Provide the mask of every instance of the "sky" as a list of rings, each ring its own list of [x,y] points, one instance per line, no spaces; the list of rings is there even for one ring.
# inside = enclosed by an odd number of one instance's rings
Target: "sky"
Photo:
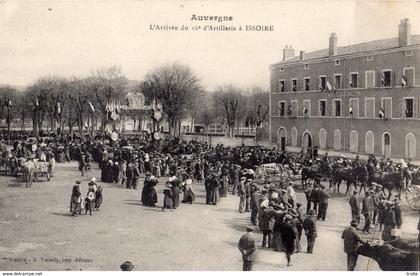
[[[142,80],[147,73],[160,65],[175,62],[189,65],[201,80],[204,88],[210,91],[221,85],[230,83],[240,87],[259,86],[269,89],[269,65],[281,61],[284,45],[292,45],[297,56],[300,50],[308,52],[328,47],[328,38],[331,32],[337,33],[339,47],[366,41],[397,36],[398,24],[401,18],[409,18],[412,25],[412,33],[420,34],[420,1],[271,1],[265,0],[241,1],[237,0],[217,1],[79,1],[10,1],[0,0],[0,84],[29,85],[41,76],[56,75],[65,77],[88,76],[94,70],[114,65],[120,66],[124,75],[131,80]],[[257,32],[241,31],[164,31],[150,30],[150,25],[199,26],[235,26],[256,25],[273,26],[274,31]],[[192,14],[201,15],[233,16],[233,20],[221,23],[210,21],[191,21]]]

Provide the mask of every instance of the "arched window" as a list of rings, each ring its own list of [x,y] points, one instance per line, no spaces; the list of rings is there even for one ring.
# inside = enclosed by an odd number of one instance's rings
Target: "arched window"
[[[354,130],[353,129],[350,133],[350,152],[358,152],[358,132]]]
[[[374,135],[372,131],[367,131],[365,137],[365,153],[370,154],[374,154]]]
[[[284,127],[280,127],[278,131],[277,141],[279,150],[284,151],[285,151],[285,149],[287,141],[287,132],[285,128]]]
[[[334,146],[334,150],[341,150],[341,131],[339,129],[335,129],[334,132],[334,138],[333,136],[334,140],[333,142]]]
[[[297,147],[298,143],[297,141],[298,135],[297,128],[295,127],[293,127],[291,133],[291,140],[292,140],[291,142],[293,147]]]
[[[321,149],[325,149],[326,147],[326,136],[327,134],[325,129],[323,128],[321,128],[319,132],[319,146]]]
[[[413,133],[408,133],[405,140],[405,157],[411,159],[417,158],[416,157],[416,139]]]
[[[386,159],[391,157],[391,135],[387,132],[383,134],[382,145],[382,153]]]

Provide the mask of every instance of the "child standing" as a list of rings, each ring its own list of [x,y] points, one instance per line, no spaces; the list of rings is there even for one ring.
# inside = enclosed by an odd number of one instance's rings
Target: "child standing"
[[[173,207],[173,205],[172,192],[170,188],[165,188],[164,191],[164,200],[162,210],[163,213],[165,209],[172,209]]]
[[[85,216],[87,213],[89,209],[90,216],[91,214],[92,216],[92,211],[94,203],[95,198],[95,194],[94,189],[90,187],[87,194],[85,201]]]

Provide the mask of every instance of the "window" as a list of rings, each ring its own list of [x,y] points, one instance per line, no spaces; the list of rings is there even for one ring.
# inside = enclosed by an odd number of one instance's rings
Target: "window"
[[[375,98],[365,98],[365,117],[368,118],[375,118]]]
[[[369,62],[373,61],[373,56],[367,56],[367,62]]]
[[[298,112],[298,101],[296,100],[292,100],[291,103],[289,113],[291,113],[290,116],[295,117],[297,116]]]
[[[402,88],[403,87],[410,87],[414,86],[415,82],[415,77],[414,79],[415,73],[415,68],[413,67],[408,67],[403,69],[403,75],[401,81]]]
[[[292,91],[297,91],[297,79],[293,79],[292,82]]]
[[[340,60],[336,59],[338,60],[335,60],[335,64],[336,66],[340,65]]]
[[[279,82],[279,91],[281,92],[285,92],[285,82],[286,81],[282,80],[280,81]]]
[[[390,97],[385,97],[381,99],[381,109],[385,118],[392,118],[392,98]]]
[[[304,67],[305,70],[308,70],[309,68],[309,64],[305,64]]]
[[[340,117],[341,115],[341,100],[339,99],[337,99],[333,101],[334,105],[333,103],[333,109],[334,107],[333,113],[335,117]]]
[[[340,89],[341,87],[341,74],[337,74],[335,75],[334,76],[334,85],[336,89]]]
[[[308,117],[312,116],[311,115],[311,101],[309,100],[304,100],[303,103],[303,116]]]
[[[320,100],[319,103],[319,116],[326,116],[326,100]]]
[[[359,99],[357,98],[350,98],[349,101],[349,116],[352,117],[356,118],[359,117]]]
[[[410,98],[411,99],[405,99],[405,118],[413,118],[414,116],[414,99]]]
[[[278,105],[279,111],[279,116],[285,116],[285,102],[279,102],[279,107]]]
[[[350,73],[350,77],[349,86],[351,88],[357,88],[358,86],[358,73]]]
[[[320,76],[319,85],[319,89],[322,91],[324,91],[326,87],[326,76]]]
[[[413,50],[406,50],[405,52],[405,56],[412,56],[413,54]]]
[[[371,70],[372,71],[366,71],[365,74],[365,88],[371,88],[375,87],[375,71]]]
[[[305,91],[309,91],[310,89],[310,78],[306,78],[305,77],[304,82]]]
[[[382,86],[387,87],[391,86],[391,70],[383,70],[382,73],[382,78],[381,80]]]

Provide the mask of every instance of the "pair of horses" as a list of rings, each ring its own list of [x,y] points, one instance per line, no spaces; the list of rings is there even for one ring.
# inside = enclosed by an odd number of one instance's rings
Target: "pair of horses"
[[[346,181],[347,186],[345,194],[347,195],[352,184],[356,190],[359,184],[360,185],[359,194],[364,189],[371,187],[373,182],[382,185],[383,191],[388,190],[388,199],[391,199],[392,191],[395,190],[400,194],[404,186],[404,177],[405,175],[401,169],[395,172],[375,172],[374,167],[361,160],[357,166],[348,167],[344,167],[337,164],[330,165],[325,163],[317,166],[308,167],[304,167],[301,172],[302,176],[302,184],[306,185],[307,180],[311,179],[317,182],[321,180],[329,180],[330,185],[329,187],[338,193],[340,192],[340,186],[342,181]]]

